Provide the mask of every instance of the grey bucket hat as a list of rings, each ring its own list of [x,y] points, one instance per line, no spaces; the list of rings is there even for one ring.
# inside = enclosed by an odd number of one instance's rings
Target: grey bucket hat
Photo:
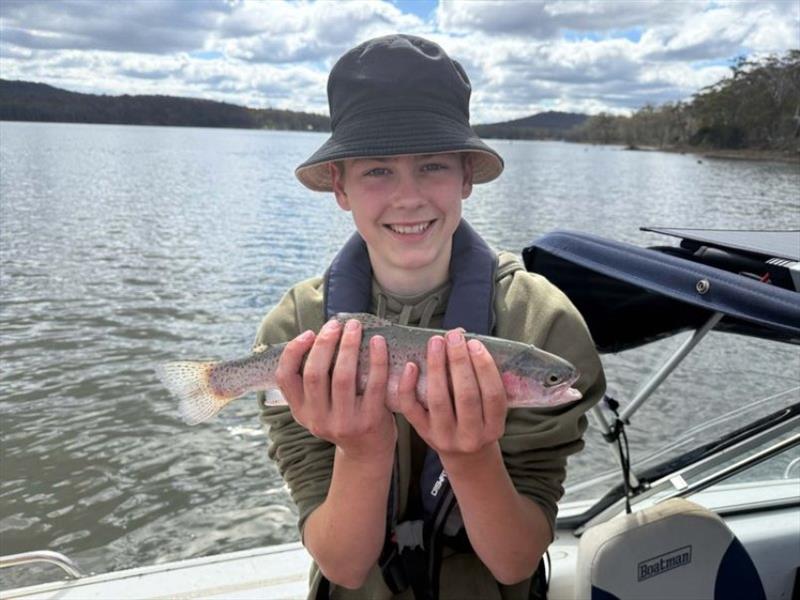
[[[493,180],[502,172],[504,164],[499,154],[480,139],[469,125],[469,103],[471,87],[468,77],[459,63],[451,59],[440,46],[426,39],[410,35],[396,34],[366,41],[343,55],[332,68],[328,81],[328,94],[332,132],[330,138],[309,158],[296,169],[295,174],[306,187],[316,191],[333,191],[327,163],[352,158],[376,157],[453,152],[471,152],[474,183],[483,183]]]

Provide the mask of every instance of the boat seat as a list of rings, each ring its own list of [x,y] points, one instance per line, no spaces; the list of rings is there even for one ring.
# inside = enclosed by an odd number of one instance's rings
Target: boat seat
[[[703,507],[681,498],[673,498],[629,515],[624,515],[587,529],[581,537],[578,548],[575,598],[582,600],[627,600],[700,599],[719,600],[733,598],[746,598],[750,600],[763,600],[765,596],[760,577],[747,551],[719,516]]]

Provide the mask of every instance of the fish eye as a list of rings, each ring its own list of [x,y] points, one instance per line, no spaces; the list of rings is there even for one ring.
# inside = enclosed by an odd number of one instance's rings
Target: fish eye
[[[548,375],[547,380],[547,384],[548,386],[552,386],[556,385],[561,382],[561,377],[554,373],[552,373]]]

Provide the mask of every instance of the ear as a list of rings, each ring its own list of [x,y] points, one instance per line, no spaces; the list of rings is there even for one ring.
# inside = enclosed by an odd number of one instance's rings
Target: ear
[[[350,210],[350,206],[348,197],[344,187],[344,176],[334,162],[331,162],[327,164],[332,183],[332,187],[338,204],[343,210],[348,211]]]
[[[462,156],[462,169],[463,173],[462,186],[462,200],[468,198],[471,194],[473,187],[473,157],[472,153],[464,153]]]

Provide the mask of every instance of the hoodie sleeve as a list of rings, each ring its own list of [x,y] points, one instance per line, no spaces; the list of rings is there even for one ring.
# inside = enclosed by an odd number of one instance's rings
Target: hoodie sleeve
[[[600,400],[605,390],[605,378],[600,360],[588,330],[580,314],[565,295],[542,277],[519,269],[498,282],[495,300],[497,320],[496,335],[500,337],[529,343],[571,361],[581,374],[575,386],[583,393],[583,398],[574,404],[547,410],[509,409],[505,433],[500,442],[505,464],[518,492],[532,499],[544,510],[554,532],[558,500],[563,496],[567,457],[583,449],[582,436],[587,427],[586,411]]]
[[[294,420],[287,406],[265,406],[265,393],[258,393],[258,399],[261,420],[267,431],[269,439],[268,455],[276,464],[289,489],[292,498],[298,509],[301,537],[306,518],[311,512],[324,501],[330,484],[335,446],[326,441],[316,438]],[[318,332],[324,321],[322,278],[317,277],[300,283],[288,291],[280,301],[263,319],[255,340],[255,345],[281,343],[292,339],[308,329]]]

